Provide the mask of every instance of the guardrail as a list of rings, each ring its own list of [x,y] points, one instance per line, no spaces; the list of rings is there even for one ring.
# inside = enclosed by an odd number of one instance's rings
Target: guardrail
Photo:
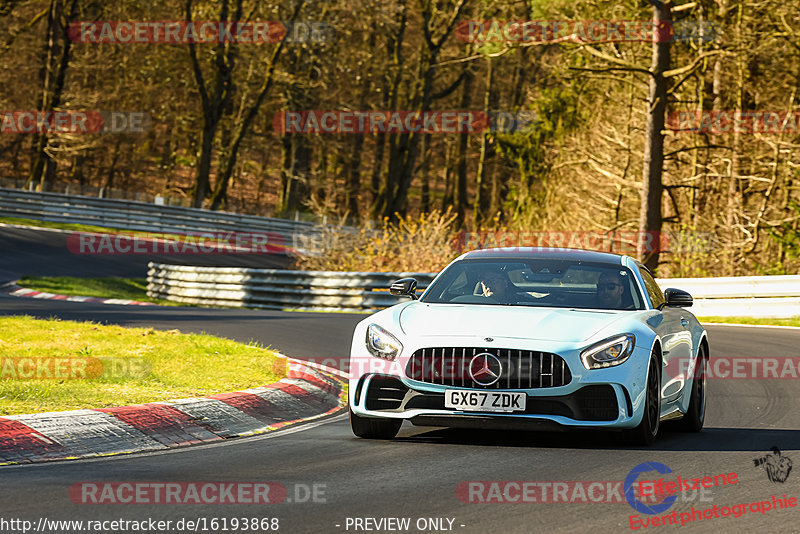
[[[800,316],[800,275],[784,275],[776,276],[726,277],[692,279],[688,278],[662,279],[656,280],[662,288],[673,287],[688,291],[695,299],[690,311],[697,316],[773,318],[787,318]]]
[[[0,188],[0,215],[5,216],[55,222],[84,224],[129,230],[174,233],[219,231],[248,232],[267,232],[278,233],[296,249],[300,248],[299,236],[315,236],[320,232],[320,226],[313,223],[184,207],[160,205],[136,201],[97,198],[56,193],[38,192]]]
[[[388,273],[309,271],[290,271],[238,268],[195,267],[150,263],[148,275],[148,296],[181,302],[198,304],[277,309],[295,309],[341,311],[363,311],[379,309],[401,302],[404,298],[390,295],[387,290],[391,282],[399,278],[412,277],[417,278],[419,290],[425,290],[437,273]],[[698,316],[791,317],[800,316],[800,276],[767,276],[693,279],[658,279],[661,288],[673,287],[686,290],[695,298],[691,312]]]
[[[406,299],[389,294],[388,287],[396,279],[406,277],[416,277],[419,289],[425,289],[435,275],[430,273],[386,273],[276,270],[270,269],[199,267],[151,263],[149,265],[147,292],[149,296],[179,302],[216,306],[329,311],[359,311],[379,309],[393,305]]]

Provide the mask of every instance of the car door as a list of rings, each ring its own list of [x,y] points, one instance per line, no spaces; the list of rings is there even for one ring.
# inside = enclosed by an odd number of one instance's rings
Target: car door
[[[662,342],[662,354],[663,358],[661,383],[662,387],[662,416],[675,410],[675,405],[680,399],[680,394],[687,381],[676,371],[687,368],[693,351],[690,324],[686,312],[681,308],[663,306],[665,300],[663,292],[650,272],[642,264],[637,264],[650,299],[654,307],[660,307],[661,320],[656,323],[654,327]]]

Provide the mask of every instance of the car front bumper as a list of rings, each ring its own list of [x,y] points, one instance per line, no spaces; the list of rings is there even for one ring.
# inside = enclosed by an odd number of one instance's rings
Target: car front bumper
[[[525,411],[507,412],[466,411],[445,408],[445,390],[486,391],[482,389],[435,384],[412,379],[405,372],[411,353],[427,345],[409,347],[395,362],[388,362],[374,357],[354,343],[351,359],[351,374],[349,387],[350,405],[354,413],[366,417],[404,419],[419,425],[476,428],[557,428],[572,427],[617,429],[632,428],[640,423],[644,407],[644,389],[651,347],[637,346],[627,361],[615,367],[587,370],[580,361],[580,349],[557,344],[544,344],[528,340],[496,339],[496,345],[505,348],[548,352],[560,355],[568,365],[572,378],[566,385],[555,387],[496,389],[490,391],[524,392],[527,398]],[[441,340],[437,345],[452,345],[456,340]],[[474,346],[469,340],[459,339],[459,345]]]

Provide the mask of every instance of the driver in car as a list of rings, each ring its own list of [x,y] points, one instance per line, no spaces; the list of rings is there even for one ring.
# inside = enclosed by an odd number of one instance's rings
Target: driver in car
[[[600,308],[609,309],[624,309],[623,302],[623,297],[625,289],[625,280],[618,271],[605,271],[600,274],[596,288],[597,290],[597,298]]]
[[[504,302],[509,292],[509,282],[505,274],[497,271],[488,271],[481,276],[480,285],[481,296],[490,297],[500,302]]]

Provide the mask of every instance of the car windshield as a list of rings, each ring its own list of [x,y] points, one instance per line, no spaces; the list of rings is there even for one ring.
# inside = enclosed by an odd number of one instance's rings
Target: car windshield
[[[644,303],[630,270],[621,266],[560,259],[490,260],[474,260],[460,260],[447,268],[425,293],[421,300],[428,303],[448,303],[600,309],[629,310],[644,309]]]

